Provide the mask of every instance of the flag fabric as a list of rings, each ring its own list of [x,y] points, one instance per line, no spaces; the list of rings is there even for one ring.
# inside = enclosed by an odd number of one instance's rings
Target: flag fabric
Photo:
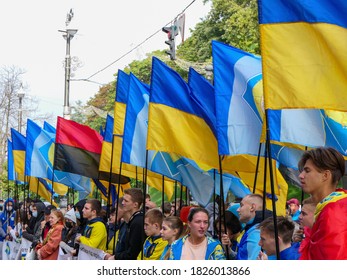
[[[51,133],[55,134],[56,132],[55,126],[54,128],[51,124],[47,123],[49,122],[44,121],[44,124],[43,129],[48,132]]]
[[[65,194],[67,191],[67,186],[74,189],[85,196],[89,194],[91,189],[89,178],[79,175],[56,170],[53,168],[55,149],[55,128],[45,126],[48,130],[43,129],[29,118],[27,124],[27,133],[26,131],[27,139],[25,165],[25,172],[27,176],[36,177],[46,179],[48,183],[53,184],[54,193]]]
[[[217,140],[213,130],[203,118],[204,115],[199,107],[190,96],[192,91],[188,84],[182,79],[178,73],[171,69],[157,58],[153,57],[152,62],[151,85],[148,124],[147,149],[150,150],[174,153],[193,160],[204,170],[208,170],[212,168],[219,168],[218,157]]]
[[[125,173],[123,168],[122,173],[124,175],[119,175],[120,169],[120,162],[122,142],[122,136],[113,136],[114,126],[114,119],[109,115],[107,115],[105,127],[105,133],[104,138],[102,144],[102,149],[100,157],[99,170],[99,179],[109,182],[110,178],[112,183],[116,183],[126,184],[131,180],[125,176],[133,177]],[[125,170],[130,167],[124,166]],[[112,158],[112,164],[110,163]],[[135,170],[135,167],[132,169]]]
[[[130,74],[129,90],[126,113],[123,142],[122,161],[123,162],[148,169],[147,174],[147,179],[150,185],[160,190],[163,180],[171,182],[170,188],[164,190],[168,198],[171,199],[173,192],[173,180],[177,181],[190,189],[194,199],[202,205],[206,205],[211,197],[214,183],[212,177],[206,172],[194,166],[182,157],[172,153],[167,153],[158,151],[146,150],[146,143],[148,127],[148,111],[150,91],[149,87],[136,78],[133,74]],[[148,159],[147,165],[146,158]]]
[[[325,126],[326,146],[333,147],[346,157],[347,155],[347,113],[343,112],[327,110],[320,110],[323,117]]]
[[[12,146],[13,158],[14,166],[16,174],[16,179],[22,181],[26,181],[24,180],[25,168],[25,161],[26,141],[26,137],[13,128],[11,128]]]
[[[268,123],[270,135],[270,140],[273,142],[279,142],[283,145],[287,145],[294,144],[306,147],[313,147],[324,146],[326,137],[325,132],[324,122],[322,118],[320,110],[314,109],[290,109],[274,110],[268,109],[267,112]]]
[[[143,83],[134,75],[130,74],[127,105],[126,110],[124,132],[122,150],[122,162],[128,163],[137,166],[146,167],[146,145],[148,121],[148,109],[150,88],[147,84]]]
[[[53,197],[58,195],[58,193],[54,192],[51,184],[47,181],[45,179],[33,177],[29,177],[28,183],[29,185],[29,190],[43,198],[47,201],[51,201],[51,202],[54,206],[58,207],[58,205],[54,202]],[[60,193],[60,195],[66,195],[66,191],[65,193]]]
[[[15,173],[14,164],[12,148],[12,143],[9,138],[8,140],[7,138],[7,157],[8,169],[7,167],[8,175],[8,180],[10,181],[14,181],[15,179]]]
[[[215,135],[217,135],[216,126],[216,116],[215,99],[215,95],[214,88],[210,82],[190,66],[188,77],[188,83],[191,89],[191,98],[194,100],[201,110],[202,113],[205,120],[209,125]]]
[[[53,180],[53,170],[54,148],[54,144],[55,134],[47,131],[43,129],[29,118],[27,121],[26,139],[27,139],[25,167],[25,175],[30,176],[44,178],[51,180]]]
[[[129,79],[130,79],[129,75],[124,72],[120,70],[118,70],[115,101],[114,118],[115,123],[114,124],[114,134],[117,136],[123,136],[124,124],[125,115],[128,96]]]
[[[87,126],[75,122],[70,120],[66,120],[58,116],[56,135],[56,142],[54,164],[54,168],[61,171],[77,174],[91,178],[98,179],[98,172],[100,157],[102,146],[102,136],[96,131]]]
[[[260,57],[255,56],[251,54],[217,41],[212,41],[212,51],[214,74],[214,83],[216,103],[216,120],[218,135],[218,147],[220,155],[231,155],[244,154],[257,155],[261,136],[263,116],[261,114],[262,111],[256,101],[256,96],[262,93],[262,70]]]
[[[302,108],[325,109],[343,111],[347,111],[347,102],[340,102],[346,99],[347,74],[347,1],[343,0],[332,1],[328,0],[315,1],[311,0],[306,1],[298,0],[287,1],[283,0],[258,0],[261,41],[261,51],[263,59],[264,85],[264,100],[266,109]]]
[[[125,176],[130,176],[123,171],[130,169],[135,170],[136,167],[126,166],[121,165],[121,155],[124,127],[124,123],[126,108],[126,104],[128,96],[129,79],[129,75],[119,69],[117,78],[114,113],[114,118],[108,115],[106,120],[104,140],[102,144],[102,150],[100,158],[99,171],[99,179],[107,181],[111,180],[111,182],[125,184],[131,180]],[[118,174],[122,172],[123,175]]]

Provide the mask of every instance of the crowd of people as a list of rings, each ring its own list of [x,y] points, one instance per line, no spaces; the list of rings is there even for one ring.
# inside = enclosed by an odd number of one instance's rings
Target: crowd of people
[[[19,203],[10,198],[3,202],[0,218],[0,242],[10,241],[20,243],[25,239],[31,243],[31,250],[37,260],[59,260],[61,255],[68,255],[70,259],[78,259],[82,245],[100,251],[103,260],[293,260],[334,260],[347,259],[347,190],[336,188],[345,172],[345,161],[341,154],[331,148],[317,148],[305,152],[299,163],[300,173],[299,177],[303,191],[310,196],[301,202],[295,198],[287,201],[288,215],[275,217],[272,212],[264,208],[264,198],[258,194],[248,194],[237,202],[221,207],[218,200],[205,207],[197,205],[186,205],[181,201],[172,203],[166,202],[158,206],[148,198],[143,206],[143,191],[138,188],[127,189],[114,207],[108,209],[102,206],[101,201],[96,199],[84,199],[73,205],[68,205],[67,209],[59,209],[41,201],[29,200]]]

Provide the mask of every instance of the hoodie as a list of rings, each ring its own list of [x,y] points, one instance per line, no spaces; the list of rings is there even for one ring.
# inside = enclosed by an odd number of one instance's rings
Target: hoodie
[[[13,199],[11,198],[9,198],[5,201],[3,211],[0,216],[1,227],[0,230],[0,241],[3,241],[5,238],[7,234],[7,227],[10,226],[12,227],[12,230],[15,226],[15,203]],[[12,209],[9,211],[7,211],[7,206],[10,201],[12,204]]]
[[[263,216],[263,210],[259,210],[261,211],[256,211],[255,217],[246,224],[243,235],[238,246],[237,257],[238,260],[256,260],[261,248],[258,243],[260,239],[260,229],[257,228],[257,226],[260,222],[269,217],[272,216],[272,212],[266,209]]]

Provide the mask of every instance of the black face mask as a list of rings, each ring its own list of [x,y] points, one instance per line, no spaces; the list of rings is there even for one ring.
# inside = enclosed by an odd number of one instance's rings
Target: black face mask
[[[72,228],[73,227],[73,223],[71,222],[65,222],[66,227],[68,228]]]

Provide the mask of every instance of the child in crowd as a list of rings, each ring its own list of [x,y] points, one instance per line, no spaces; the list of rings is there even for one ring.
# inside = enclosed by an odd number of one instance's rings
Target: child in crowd
[[[169,216],[164,219],[164,220],[162,224],[162,228],[160,232],[163,240],[166,240],[168,243],[163,252],[160,258],[160,260],[166,260],[169,258],[171,245],[174,241],[180,238],[184,231],[184,227],[183,223],[179,217],[175,216]]]
[[[162,239],[160,232],[162,228],[163,216],[162,212],[158,208],[154,208],[147,211],[145,215],[144,228],[145,234],[148,236],[144,242],[142,252],[140,252],[137,258],[139,260],[143,259],[144,260],[159,260],[164,250],[168,243],[167,241]]]

